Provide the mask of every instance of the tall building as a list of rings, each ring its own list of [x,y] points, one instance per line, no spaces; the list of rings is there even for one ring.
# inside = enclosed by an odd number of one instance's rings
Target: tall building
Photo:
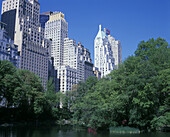
[[[83,45],[79,42],[76,46],[76,41],[72,39],[68,38],[68,24],[65,19],[63,13],[59,12],[55,12],[49,15],[49,19],[45,24],[45,38],[50,39],[52,40],[52,44],[51,55],[54,59],[54,65],[56,70],[57,68],[58,72],[58,78],[60,81],[60,91],[64,93],[66,92],[64,91],[70,91],[73,85],[77,84],[78,82],[86,80],[90,75],[93,75],[93,68],[92,61],[90,57],[90,53],[88,49],[85,49]]]
[[[123,63],[122,62],[122,53],[121,44],[119,40],[114,40],[116,39],[109,34],[108,37],[108,39],[111,45],[111,49],[113,53],[113,57],[115,60],[115,68],[117,69],[119,64]]]
[[[6,31],[5,30],[6,26],[7,25],[1,22],[0,23],[0,60],[7,60],[12,62],[14,66],[15,65],[18,68],[20,68],[19,64],[20,62],[20,56],[18,54],[18,46],[14,44],[14,43],[8,36]]]
[[[72,68],[76,69],[77,74],[76,79],[77,77],[76,83],[80,82],[78,81],[83,81],[84,79],[84,63],[82,53],[82,49],[76,45],[76,41],[69,38],[65,38],[64,45],[64,60],[63,64],[65,65],[69,65]]]
[[[83,81],[87,80],[90,76],[93,76],[93,65],[91,57],[91,54],[89,50],[85,48],[84,47],[81,43],[82,42],[78,42],[78,45],[77,46],[80,50],[81,51],[80,54],[81,57],[77,59],[81,59],[82,61],[82,66],[79,62],[77,63],[81,66],[79,67],[83,66],[82,71],[81,73],[80,71],[80,76],[83,72],[84,74],[84,75],[82,79],[79,80],[82,81],[83,79]],[[78,67],[77,69],[79,69]]]
[[[61,91],[65,93],[65,91],[69,91],[71,90],[73,85],[77,84],[81,81],[85,81],[89,76],[93,76],[93,66],[92,61],[90,57],[90,53],[87,48],[86,50],[84,47],[80,42],[76,46],[76,41],[69,38],[65,38],[64,40],[63,55],[63,65],[61,65],[58,69],[59,74],[58,77],[60,80],[60,91]]]
[[[77,84],[77,73],[76,69],[72,68],[69,66],[62,65],[62,67],[61,65],[58,69],[58,73],[59,83],[60,84],[59,88],[60,92],[64,93],[65,95],[66,91],[71,91],[71,89],[73,85]]]
[[[43,85],[45,88],[48,77],[48,56],[49,58],[48,49],[49,45],[47,44],[50,42],[46,42],[49,40],[44,39],[44,30],[39,22],[39,17],[40,5],[38,1],[39,0],[4,0],[2,4],[1,18],[2,22],[6,23],[7,25],[7,31],[11,39],[14,40],[14,44],[19,46],[18,47],[18,51],[20,52],[21,59],[20,63],[21,67],[21,69],[26,69],[31,71],[38,75],[41,79]]]
[[[89,50],[85,48],[84,47],[81,43],[82,42],[78,42],[78,45],[76,45],[76,41],[69,38],[65,38],[64,41],[64,59],[63,63],[64,65],[68,65],[72,68],[76,69],[77,75],[77,83],[81,81],[85,81],[88,77],[93,75],[93,66],[91,56]]]
[[[99,26],[99,30],[97,35],[94,41],[94,46],[95,58],[94,62],[95,60],[95,67],[97,67],[101,73],[101,77],[103,77],[107,75],[114,69],[115,65],[115,61],[113,56],[113,52],[111,48],[111,45],[108,39],[108,37],[105,30],[103,32],[100,24]]]
[[[64,14],[60,12],[55,12],[51,14],[48,21],[46,22],[45,27],[45,38],[50,39],[52,39],[52,43],[51,56],[54,57],[54,64],[56,70],[59,66],[63,65],[63,59],[64,37],[65,39],[68,35],[68,24],[65,19],[64,16]]]

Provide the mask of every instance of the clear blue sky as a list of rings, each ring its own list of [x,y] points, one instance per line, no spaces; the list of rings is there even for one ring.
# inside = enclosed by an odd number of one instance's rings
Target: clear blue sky
[[[39,0],[41,8],[41,12],[52,11],[59,11],[63,12],[68,23],[69,31],[69,37],[78,41],[82,42],[83,45],[90,50],[92,59],[94,60],[93,53],[94,39],[97,34],[98,30],[98,25],[100,24],[104,27],[109,29],[111,31],[111,35],[117,39],[121,41],[122,47],[122,56],[124,61],[128,56],[133,54],[136,49],[139,42],[143,40],[147,40],[151,38],[155,38],[161,37],[165,39],[170,43],[170,0]]]

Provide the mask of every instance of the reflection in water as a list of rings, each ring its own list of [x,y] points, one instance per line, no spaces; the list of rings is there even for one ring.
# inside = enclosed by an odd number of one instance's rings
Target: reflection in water
[[[103,133],[92,134],[88,133],[88,130],[86,129],[75,127],[67,126],[56,126],[50,127],[46,126],[42,127],[30,127],[24,126],[26,127],[0,127],[0,137],[169,137],[170,135],[170,133],[164,133],[160,132],[154,133],[136,134],[110,134],[107,132],[105,133],[101,132]]]

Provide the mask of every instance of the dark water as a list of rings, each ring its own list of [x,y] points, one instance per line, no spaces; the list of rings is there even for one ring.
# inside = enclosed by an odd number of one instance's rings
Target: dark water
[[[161,132],[153,133],[134,134],[110,134],[106,132],[97,133],[96,135],[92,134],[89,134],[87,129],[72,127],[59,127],[55,126],[51,127],[45,126],[43,127],[0,127],[0,137],[170,137],[170,133]]]

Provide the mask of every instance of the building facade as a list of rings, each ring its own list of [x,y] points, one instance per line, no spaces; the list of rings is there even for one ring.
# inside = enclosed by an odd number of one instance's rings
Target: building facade
[[[52,44],[51,55],[54,59],[54,66],[57,71],[58,69],[58,78],[60,81],[60,88],[59,88],[61,92],[65,93],[65,91],[70,91],[73,85],[77,84],[78,82],[86,80],[90,75],[93,75],[93,72],[92,61],[90,57],[90,53],[88,49],[85,49],[83,45],[79,42],[78,45],[77,45],[75,40],[68,38],[68,24],[65,19],[63,13],[59,12],[53,12],[55,13],[50,13],[49,18],[49,19],[45,24],[45,38],[50,39],[52,40]]]
[[[83,75],[81,80],[80,78],[80,81],[85,81],[91,76],[93,76],[93,65],[91,57],[91,55],[90,51],[86,48],[84,48],[84,46],[80,43],[82,42],[78,42],[78,45],[77,46],[80,51],[79,54],[80,57],[77,59],[81,60],[77,63],[81,66],[79,66],[81,71],[81,69],[82,69],[82,73],[80,70],[80,74],[81,76],[84,72],[84,77]],[[83,64],[78,63],[80,62]],[[78,67],[77,69],[79,69]],[[82,65],[82,68],[81,67]]]
[[[48,46],[46,41],[44,38],[44,30],[39,22],[39,17],[40,5],[38,1],[39,0],[4,0],[2,3],[1,20],[5,23],[7,24],[7,31],[11,39],[14,40],[14,44],[19,46],[18,47],[18,51],[20,52],[21,59],[20,63],[21,69],[26,69],[31,71],[38,75],[41,79],[43,85],[45,88],[48,77],[48,58],[49,60]]]
[[[107,75],[113,70],[114,70],[115,65],[115,61],[113,55],[112,48],[111,50],[111,45],[108,39],[108,36],[106,34],[106,30],[102,31],[101,25],[99,25],[99,30],[97,35],[94,41],[94,46],[95,58],[94,62],[95,60],[95,67],[97,67],[101,73],[101,77],[103,77]]]
[[[101,72],[98,70],[99,69],[93,66],[93,73],[95,77],[97,77],[98,80],[102,79],[101,78]]]
[[[60,12],[56,12],[52,13],[49,17],[49,20],[46,22],[45,27],[45,38],[50,39],[52,39],[52,44],[51,55],[54,59],[54,64],[56,70],[59,66],[63,65],[63,59],[64,37],[65,39],[68,35],[68,24],[65,19],[64,16],[64,14]]]
[[[115,40],[115,38],[110,35],[108,35],[108,39],[110,44],[111,44],[111,49],[113,53],[113,57],[115,60],[115,68],[117,69],[119,64],[123,63],[122,62],[122,53],[121,44],[119,40]]]
[[[52,56],[49,60],[48,65],[48,79],[52,78],[55,89],[55,92],[58,92],[60,90],[59,87],[58,71],[54,68],[54,60]]]
[[[6,26],[7,25],[1,22],[0,23],[0,60],[7,60],[12,62],[14,66],[15,65],[18,68],[20,68],[20,57],[18,53],[18,46],[14,44],[14,43],[8,36],[6,31],[5,30]]]
[[[83,45],[79,42],[77,46],[76,43],[76,41],[72,39],[68,38],[66,38],[64,39],[63,56],[63,66],[62,64],[59,68],[58,66],[58,77],[60,80],[60,91],[64,92],[65,91],[69,91],[71,90],[73,85],[77,84],[81,81],[85,81],[89,76],[93,76],[93,66],[92,61],[90,57],[90,53],[88,49],[85,49]],[[63,71],[65,75],[61,75],[61,72]],[[67,74],[71,74],[72,75],[67,75]]]
[[[71,91],[73,85],[77,84],[77,73],[76,69],[72,68],[69,66],[68,66],[63,65],[59,67],[58,70],[58,75],[60,86],[59,85],[60,89],[60,93],[61,92],[65,94],[67,90],[68,91]]]
[[[84,63],[84,81],[86,81],[89,77],[94,75],[93,70],[93,63],[86,61]]]

